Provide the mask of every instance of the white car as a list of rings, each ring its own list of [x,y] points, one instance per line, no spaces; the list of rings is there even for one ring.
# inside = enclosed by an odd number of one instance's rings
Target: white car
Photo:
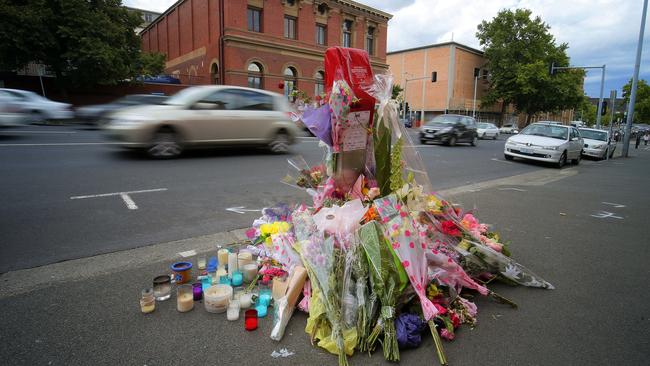
[[[514,157],[519,158],[539,161],[553,163],[559,168],[565,165],[569,159],[575,164],[579,164],[581,157],[584,143],[579,131],[575,127],[560,125],[546,122],[544,123],[534,123],[528,126],[524,129],[516,136],[509,137],[504,147],[504,156],[506,160],[513,160]]]
[[[616,144],[610,144],[610,137],[608,131],[589,128],[580,128],[579,130],[584,141],[583,154],[585,156],[594,157],[600,159],[605,159],[609,153],[611,159],[616,148]]]
[[[52,101],[37,94],[29,91],[14,89],[0,88],[0,91],[12,98],[15,104],[19,106],[24,112],[28,114],[31,122],[38,122],[46,120],[60,120],[73,118],[73,113],[71,109],[71,104]]]
[[[516,134],[518,133],[518,129],[517,126],[511,124],[508,124],[504,125],[499,129],[500,133],[507,134]]]
[[[483,139],[490,138],[496,140],[499,135],[499,130],[494,124],[490,123],[478,123],[477,126],[477,131],[479,138]]]
[[[129,107],[110,114],[109,122],[103,127],[111,137],[123,142],[124,147],[145,150],[151,157],[162,158],[172,158],[180,155],[183,149],[222,146],[267,146],[273,153],[286,153],[291,145],[301,133],[297,126],[290,118],[290,108],[286,96],[263,90],[232,86],[205,85],[186,88],[166,100],[163,104]]]
[[[12,97],[5,92],[0,89],[0,127],[10,127],[19,126],[27,122],[27,116],[24,112],[21,106],[16,102],[15,98]]]

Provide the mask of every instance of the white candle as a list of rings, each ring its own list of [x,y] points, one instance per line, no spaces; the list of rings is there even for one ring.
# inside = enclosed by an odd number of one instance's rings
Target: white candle
[[[182,293],[181,295],[177,297],[177,310],[180,312],[186,312],[192,310],[194,305],[193,294],[191,293]]]
[[[228,257],[229,251],[226,249],[220,249],[218,252],[218,262],[219,266],[225,266],[228,262]]]
[[[239,254],[238,255],[238,267],[239,269],[243,269],[244,265],[249,264],[247,263],[252,263],[253,259],[252,258],[252,253],[246,250],[240,250]]]
[[[243,271],[244,281],[248,283],[252,282],[254,280],[257,275],[258,271],[258,267],[256,263],[250,263],[245,265],[244,264]]]
[[[225,312],[227,308],[229,303],[232,296],[233,290],[231,286],[227,285],[220,284],[211,287],[205,290],[203,295],[204,297],[204,303],[206,311],[213,313],[220,313]]]
[[[252,294],[250,293],[242,293],[239,298],[240,303],[240,307],[243,309],[245,309],[249,308],[252,304]]]
[[[238,258],[236,253],[229,253],[228,256],[228,271],[229,277],[232,277],[232,275],[238,268]]]
[[[232,300],[228,306],[227,311],[227,320],[231,321],[235,321],[239,318],[240,304],[238,300]]]

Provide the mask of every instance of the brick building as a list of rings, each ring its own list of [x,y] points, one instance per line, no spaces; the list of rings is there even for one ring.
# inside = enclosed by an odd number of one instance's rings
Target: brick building
[[[166,73],[177,75],[184,84],[223,84],[249,86],[288,94],[294,87],[311,94],[320,94],[323,90],[324,71],[323,60],[325,50],[333,45],[365,49],[369,53],[372,67],[377,71],[387,70],[386,55],[387,23],[391,15],[356,2],[347,0],[179,0],[141,32],[143,50],[150,52],[160,52],[166,54]]]

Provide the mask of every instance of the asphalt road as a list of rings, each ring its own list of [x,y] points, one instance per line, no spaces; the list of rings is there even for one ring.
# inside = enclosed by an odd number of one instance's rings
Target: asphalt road
[[[260,208],[281,202],[294,203],[309,199],[305,192],[281,183],[281,178],[288,172],[287,157],[301,154],[310,164],[319,163],[323,155],[315,138],[303,138],[293,147],[291,155],[275,155],[256,149],[228,149],[191,152],[176,160],[157,161],[122,150],[98,131],[78,126],[30,126],[19,129],[0,132],[0,190],[3,194],[0,209],[0,230],[3,234],[0,250],[0,273],[78,258],[246,227],[259,215]],[[496,141],[482,139],[476,148],[464,144],[454,147],[416,144],[436,191],[548,168],[539,164],[506,162],[502,154],[504,138]],[[244,208],[243,214],[226,210],[234,207]],[[124,197],[120,192],[133,192]]]
[[[646,192],[650,183],[650,151],[633,151],[634,157],[567,168],[554,175],[552,169],[542,173],[551,178],[525,183],[515,176],[495,185],[487,185],[455,196],[453,200],[467,208],[476,207],[480,221],[492,224],[510,246],[514,258],[553,284],[556,290],[543,290],[490,284],[491,289],[517,302],[520,308],[515,310],[485,298],[475,298],[479,311],[477,328],[461,327],[454,342],[444,342],[450,365],[647,365],[650,354],[650,322],[647,260],[650,256],[647,227],[650,196]],[[248,333],[243,328],[243,320],[228,322],[223,314],[208,314],[199,303],[190,313],[178,314],[174,299],[157,304],[156,312],[145,317],[140,313],[137,300],[140,289],[149,284],[153,276],[167,272],[176,250],[207,248],[214,255],[219,238],[159,245],[0,275],[0,330],[0,359],[11,365],[129,365],[229,364],[254,365],[335,365],[337,357],[311,345],[304,330],[305,314],[296,313],[280,343],[268,339],[272,318],[260,319],[260,329]],[[419,349],[401,351],[401,365],[437,365],[433,342],[426,331]],[[357,354],[350,358],[350,365],[386,365],[380,350],[371,356]],[[285,347],[294,354],[286,358],[272,358],[271,353]],[[154,251],[163,246],[168,252]],[[18,291],[4,291],[11,286]],[[144,256],[152,259],[138,262]]]

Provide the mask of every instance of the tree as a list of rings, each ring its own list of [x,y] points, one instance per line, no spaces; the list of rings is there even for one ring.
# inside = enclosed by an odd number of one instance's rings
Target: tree
[[[0,0],[0,69],[11,70],[23,67],[30,62],[41,63],[56,76],[58,85],[64,90],[71,85],[113,84],[126,79],[132,79],[144,70],[158,70],[156,66],[161,64],[160,56],[142,56],[140,49],[140,39],[133,30],[142,22],[140,14],[129,11],[121,6],[121,0]]]
[[[140,66],[138,70],[138,75],[147,76],[155,76],[163,73],[165,65],[165,54],[159,53],[140,53]]]
[[[398,100],[398,99],[403,91],[403,87],[402,89],[399,84],[394,84],[392,87],[392,99]]]
[[[557,66],[569,66],[569,58],[566,52],[568,45],[564,43],[558,46],[549,31],[550,27],[538,17],[531,19],[532,11],[526,9],[502,10],[490,21],[484,21],[479,25],[476,35],[484,49],[484,55],[487,60],[487,67],[490,71],[489,88],[481,101],[486,105],[493,105],[502,101],[502,113],[508,104],[513,104],[518,111],[527,114],[526,126],[533,114],[543,112],[552,112],[578,107],[583,99],[582,84],[585,72],[581,70],[569,70],[557,72],[554,76],[549,73],[549,68],[552,62]]]
[[[639,79],[637,85],[637,91],[636,91],[633,121],[636,123],[650,123],[650,87],[644,79]],[[631,92],[632,78],[623,88],[623,95],[625,102],[629,104]]]

